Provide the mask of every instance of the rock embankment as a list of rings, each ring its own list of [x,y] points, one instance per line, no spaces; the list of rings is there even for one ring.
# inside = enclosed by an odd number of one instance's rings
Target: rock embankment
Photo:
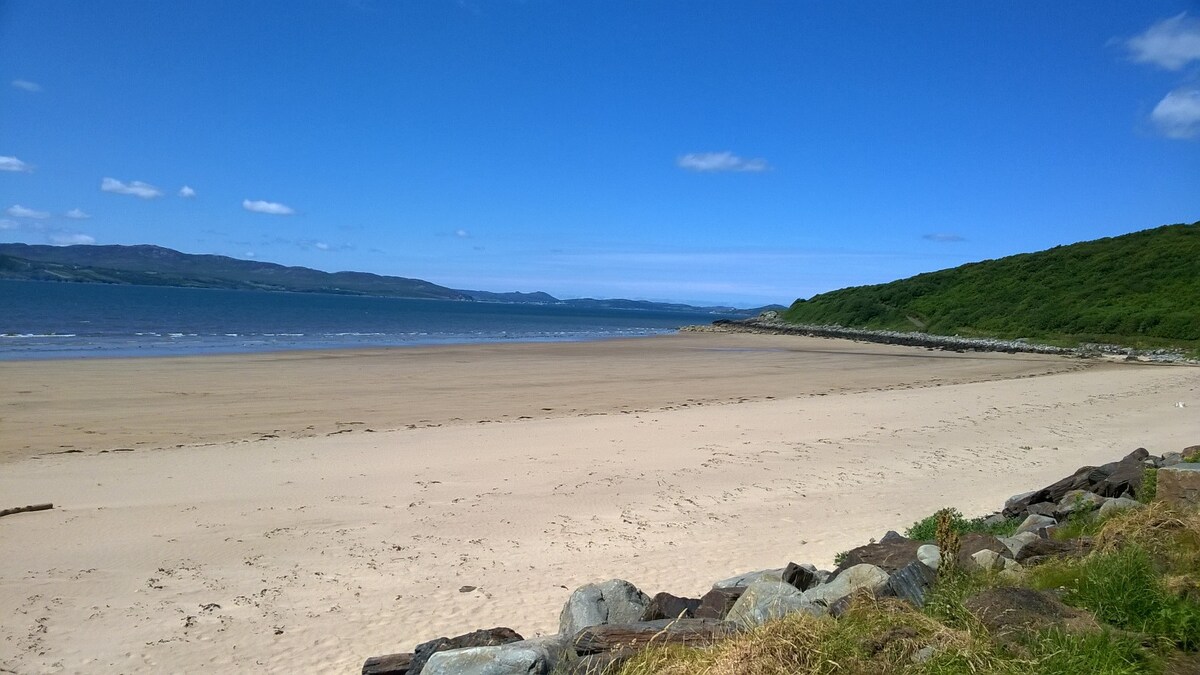
[[[1110,356],[1142,361],[1169,363],[1196,362],[1188,359],[1182,351],[1165,349],[1139,350],[1116,345],[1087,343],[1076,347],[1060,347],[1032,342],[1025,339],[1004,339],[938,335],[929,333],[851,328],[833,325],[815,325],[786,323],[768,313],[760,317],[741,320],[718,320],[709,325],[684,326],[680,330],[686,332],[734,332],[848,339],[857,341],[920,347],[960,352],[968,351],[1045,354],[1084,357]]]
[[[1018,579],[1023,568],[1058,558],[1087,555],[1093,540],[1083,536],[1065,540],[1051,536],[1066,518],[1073,522],[1144,506],[1147,469],[1155,469],[1156,485],[1173,485],[1166,497],[1174,508],[1196,509],[1200,504],[1200,470],[1200,445],[1157,457],[1140,448],[1113,463],[1086,467],[1046,487],[1010,497],[1001,510],[982,520],[985,525],[1021,521],[1013,536],[1000,537],[974,531],[952,539],[957,550],[946,557],[934,542],[906,537],[891,530],[879,539],[841,554],[837,568],[824,571],[810,564],[788,563],[785,567],[748,572],[715,582],[701,598],[684,598],[661,592],[651,597],[627,581],[616,579],[582,586],[573,592],[561,611],[557,635],[527,639],[508,628],[498,627],[417,644],[412,652],[367,658],[362,675],[603,675],[616,672],[629,657],[651,644],[707,645],[794,613],[840,618],[856,596],[894,597],[922,608],[941,570],[979,569]],[[1022,625],[1066,626],[1096,623],[1089,614],[1066,606],[1052,594],[1021,587],[990,588],[966,600],[966,607],[991,630],[1004,632],[1018,616]]]

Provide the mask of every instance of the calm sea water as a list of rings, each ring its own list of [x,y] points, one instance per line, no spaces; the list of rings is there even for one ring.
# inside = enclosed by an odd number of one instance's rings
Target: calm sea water
[[[0,281],[0,359],[144,356],[417,345],[505,341],[574,341],[671,333],[681,325],[711,322],[720,316],[705,313],[574,309],[568,307],[381,298],[312,294],[40,282]]]

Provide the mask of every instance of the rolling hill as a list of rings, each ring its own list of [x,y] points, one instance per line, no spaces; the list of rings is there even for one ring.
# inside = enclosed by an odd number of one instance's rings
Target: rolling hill
[[[973,263],[882,284],[842,289],[795,301],[781,317],[786,322],[802,324],[834,324],[849,327],[900,330],[919,330],[935,334],[1072,341],[1093,341],[1155,344],[1200,343],[1200,223],[1169,225],[1119,236],[1056,247],[1048,250]]]

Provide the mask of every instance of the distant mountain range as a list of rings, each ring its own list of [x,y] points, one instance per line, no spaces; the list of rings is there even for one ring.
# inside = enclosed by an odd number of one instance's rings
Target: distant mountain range
[[[699,307],[683,304],[617,299],[576,299],[562,300],[543,292],[518,292],[504,293],[453,289],[422,280],[357,272],[330,273],[303,267],[294,267],[215,255],[195,255],[153,245],[90,245],[56,246],[0,243],[0,279],[115,284],[126,284],[269,291],[303,292],[424,299],[534,304],[665,311],[697,311],[750,317],[767,309],[784,309],[780,306],[746,309],[727,307]]]

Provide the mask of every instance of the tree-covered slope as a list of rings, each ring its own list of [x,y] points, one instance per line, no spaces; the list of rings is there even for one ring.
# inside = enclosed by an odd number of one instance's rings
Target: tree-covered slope
[[[1200,342],[1200,223],[1174,225],[966,265],[883,284],[842,289],[798,300],[783,314],[784,321],[807,324],[834,324],[852,327],[925,331],[930,333],[1113,341]]]

